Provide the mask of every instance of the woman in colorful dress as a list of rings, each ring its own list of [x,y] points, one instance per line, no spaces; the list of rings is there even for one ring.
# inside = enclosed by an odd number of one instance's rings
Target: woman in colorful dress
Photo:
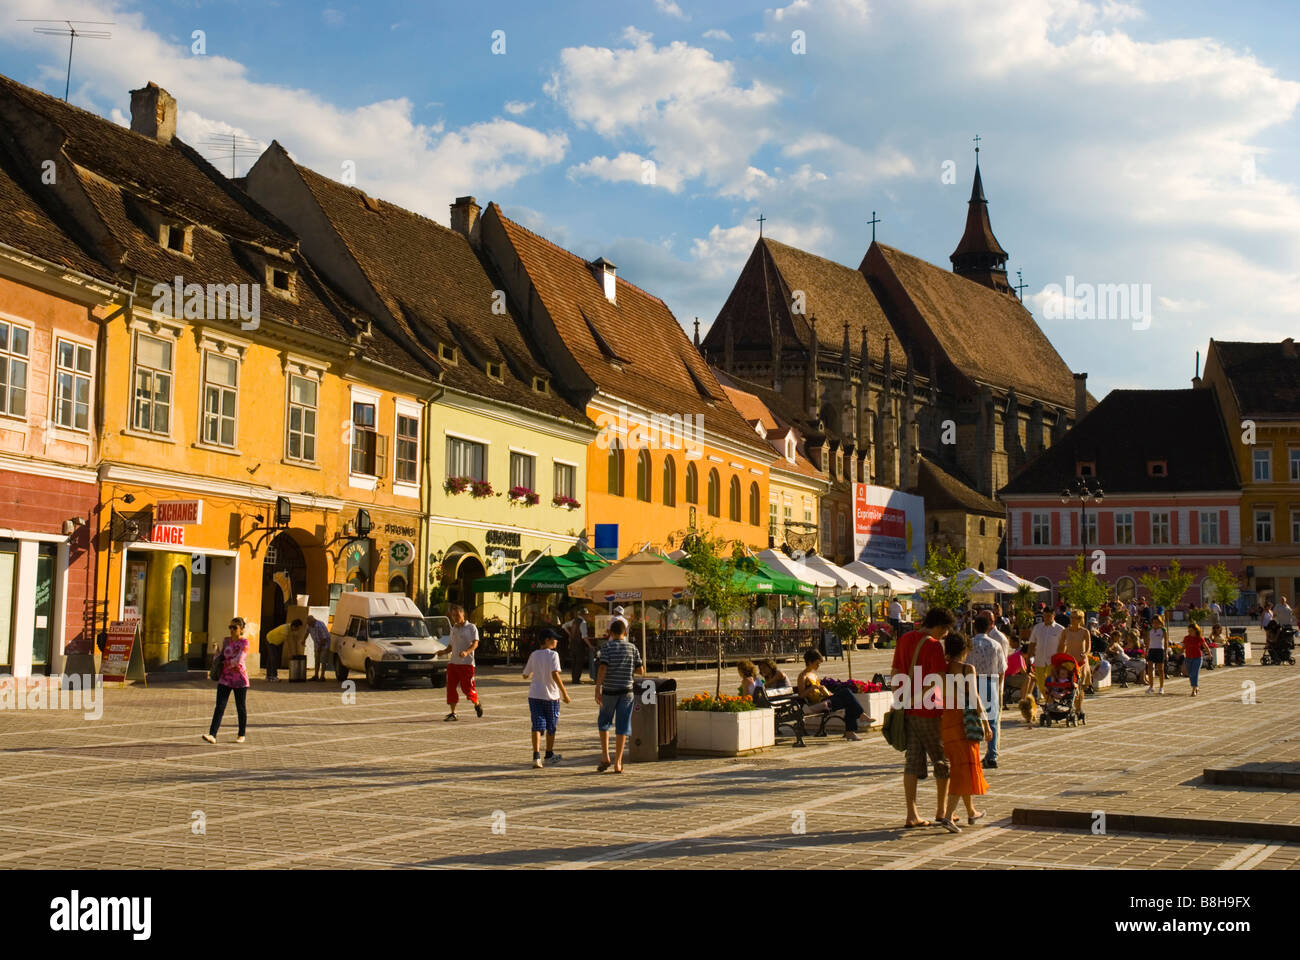
[[[986,815],[974,807],[973,796],[986,794],[989,788],[981,765],[980,744],[991,737],[991,731],[977,690],[975,668],[964,661],[971,647],[969,638],[960,633],[952,632],[944,640],[948,676],[955,678],[946,685],[941,725],[941,740],[949,768],[947,815],[937,823],[952,833],[961,832],[953,817],[959,800],[964,803],[969,825]],[[980,739],[969,739],[964,708],[971,704],[979,714]],[[955,696],[947,695],[950,690],[956,692]]]
[[[237,743],[244,743],[246,738],[246,694],[250,684],[245,663],[250,643],[243,635],[245,620],[235,617],[229,625],[229,636],[223,640],[221,649],[217,655],[223,662],[218,683],[215,708],[209,731],[201,738],[208,743],[216,743],[216,738],[226,706],[233,691],[237,711],[238,727]]]

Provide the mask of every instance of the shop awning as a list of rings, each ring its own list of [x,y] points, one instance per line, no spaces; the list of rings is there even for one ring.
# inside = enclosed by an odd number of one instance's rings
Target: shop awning
[[[605,561],[594,554],[570,551],[558,556],[547,554],[537,559],[528,570],[514,578],[513,592],[510,571],[474,580],[471,588],[478,593],[565,593],[570,583],[608,565]]]

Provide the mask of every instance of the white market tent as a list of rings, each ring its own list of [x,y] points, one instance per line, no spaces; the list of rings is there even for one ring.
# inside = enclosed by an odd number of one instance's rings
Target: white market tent
[[[901,578],[909,583],[913,592],[923,589],[929,586],[928,582],[898,569],[894,568],[886,568],[882,572]]]
[[[989,593],[1004,594],[1017,592],[1015,587],[1000,579],[992,578],[972,567],[968,567],[953,576],[956,581],[968,587],[971,593]]]
[[[992,579],[1004,581],[1017,590],[1022,584],[1031,587],[1036,593],[1047,592],[1049,588],[1020,577],[1005,568],[999,568],[986,575]]]
[[[873,566],[861,560],[856,560],[844,565],[843,569],[875,584],[878,588],[882,588],[895,593],[904,594],[913,592],[917,588],[915,583],[912,579]]]
[[[821,573],[833,579],[841,591],[848,592],[856,588],[864,592],[874,592],[882,588],[881,584],[864,577],[853,571],[846,568],[837,566],[817,554],[806,558],[803,562],[808,569]]]
[[[772,569],[819,588],[834,589],[839,585],[836,579],[789,557],[779,551],[770,548],[758,553],[758,559]]]

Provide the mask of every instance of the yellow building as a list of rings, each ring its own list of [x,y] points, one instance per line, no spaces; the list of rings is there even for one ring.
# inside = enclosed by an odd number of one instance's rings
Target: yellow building
[[[1237,459],[1237,469],[1243,485],[1239,517],[1233,514],[1230,524],[1239,523],[1243,557],[1241,574],[1247,605],[1286,598],[1294,607],[1300,587],[1300,351],[1291,337],[1279,342],[1242,342],[1210,341],[1204,372],[1197,385],[1214,389]],[[1236,530],[1229,531],[1230,542],[1235,542]]]
[[[285,619],[286,608],[300,602],[325,608],[345,586],[411,591],[420,556],[428,400],[435,394],[434,365],[407,351],[327,288],[297,249],[297,240],[175,137],[177,101],[153,84],[131,93],[131,130],[24,88],[4,91],[18,148],[38,158],[58,144],[55,182],[59,211],[93,256],[131,279],[97,332],[93,445],[98,454],[99,505],[91,523],[99,556],[95,592],[101,631],[114,619],[139,618],[147,666],[200,664],[206,639],[225,634],[231,616],[243,616],[253,640]]]
[[[546,363],[573,403],[582,405],[600,430],[588,451],[586,534],[595,550],[609,558],[626,556],[648,543],[670,547],[689,529],[707,529],[758,548],[766,547],[771,449],[737,412],[705,362],[664,302],[616,275],[616,267],[603,257],[589,263],[508,219],[492,203],[470,232],[471,241],[499,280]]]
[[[588,449],[597,432],[583,410],[557,390],[549,370],[531,349],[499,286],[491,278],[469,242],[480,209],[471,198],[460,198],[451,208],[452,229],[295,164],[277,142],[262,155],[245,180],[251,195],[299,233],[305,253],[333,286],[367,311],[394,339],[430,356],[436,366],[439,391],[428,419],[426,521],[419,596],[433,604],[444,599],[465,605],[474,619],[507,614],[499,600],[484,604],[473,588],[473,581],[549,550],[558,555],[573,546],[583,532]]]

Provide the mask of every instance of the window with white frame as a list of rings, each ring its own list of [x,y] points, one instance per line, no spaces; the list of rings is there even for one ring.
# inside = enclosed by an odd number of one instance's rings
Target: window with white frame
[[[778,502],[774,499],[769,500],[769,537],[773,538],[777,538],[778,520]]]
[[[1170,543],[1170,514],[1166,512],[1151,512],[1151,544],[1156,545]]]
[[[1267,448],[1253,450],[1253,479],[1257,482],[1264,482],[1271,481],[1271,449]]]
[[[202,442],[209,445],[234,448],[235,444],[238,397],[239,364],[236,359],[205,351],[204,358],[203,408]]]
[[[91,393],[93,350],[89,346],[61,338],[56,341],[56,358],[54,413],[54,421],[58,427],[78,431],[88,431]]]
[[[1121,545],[1134,543],[1134,521],[1132,512],[1115,513],[1115,543]]]
[[[806,497],[803,502],[803,523],[810,525],[814,522],[814,509],[812,500]]]
[[[1289,467],[1288,474],[1290,482],[1296,482],[1300,481],[1300,448],[1290,448],[1288,451],[1288,461]]]
[[[379,477],[383,476],[386,457],[386,437],[380,435],[377,429],[377,403],[362,400],[354,400],[352,404],[352,419],[350,469],[354,475]]]
[[[511,488],[522,487],[535,492],[535,456],[518,451],[510,451],[510,482]]]
[[[394,478],[397,483],[416,484],[419,480],[420,423],[419,417],[408,412],[404,413],[399,410],[396,416],[395,448],[395,471]]]
[[[465,477],[475,480],[481,481],[486,479],[486,448],[484,444],[457,437],[447,436],[447,478]]]
[[[1199,511],[1199,542],[1203,544],[1219,544],[1219,516],[1217,511]]]
[[[134,400],[131,426],[138,431],[163,436],[170,436],[170,416],[173,368],[173,344],[168,340],[140,333],[136,335],[133,378]]]
[[[1291,513],[1291,542],[1294,544],[1300,544],[1300,511],[1294,509]]]
[[[576,467],[572,464],[564,463],[556,461],[554,465],[554,496],[576,499]]]
[[[30,345],[30,331],[26,328],[7,321],[0,321],[0,415],[25,418],[27,411],[27,379]]]
[[[1033,545],[1050,545],[1051,541],[1050,524],[1050,514],[1045,512],[1034,512],[1031,516],[1031,541]]]
[[[288,379],[287,446],[287,459],[308,463],[316,462],[316,444],[319,384],[315,379],[291,374]]]
[[[1085,514],[1083,526],[1084,532],[1085,542],[1090,545],[1097,545],[1099,541],[1098,534],[1098,521],[1097,514],[1092,513],[1090,514]],[[1001,524],[999,524],[999,538],[1001,535]]]
[[[1254,520],[1255,542],[1260,543],[1271,543],[1273,539],[1273,515],[1271,510],[1254,510]]]

